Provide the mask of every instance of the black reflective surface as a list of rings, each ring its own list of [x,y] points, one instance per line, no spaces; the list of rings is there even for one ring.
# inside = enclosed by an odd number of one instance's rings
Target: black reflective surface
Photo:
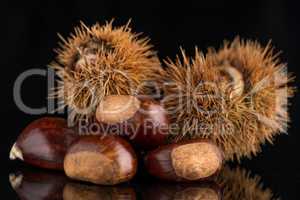
[[[73,199],[92,200],[101,199],[105,200],[112,199],[131,200],[131,199],[160,200],[192,200],[190,199],[205,200],[221,199],[228,200],[248,200],[297,199],[298,195],[299,175],[297,174],[286,178],[284,174],[274,172],[270,173],[266,172],[261,175],[251,171],[249,168],[234,164],[226,165],[219,175],[211,181],[198,183],[173,183],[163,182],[148,176],[144,173],[140,172],[135,179],[130,182],[115,186],[102,186],[70,180],[61,172],[40,169],[31,167],[18,162],[13,164],[13,169],[6,174],[1,176],[4,183],[1,190],[6,190],[3,194],[7,198],[11,199],[34,200],[56,200],[61,199],[68,200]]]

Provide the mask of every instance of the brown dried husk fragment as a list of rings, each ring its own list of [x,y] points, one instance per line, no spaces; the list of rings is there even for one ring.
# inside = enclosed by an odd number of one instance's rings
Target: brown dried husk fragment
[[[128,24],[120,27],[113,27],[112,21],[103,25],[97,24],[89,28],[83,23],[74,29],[75,31],[66,39],[60,36],[62,43],[60,43],[60,48],[56,50],[57,54],[57,59],[51,65],[56,71],[59,78],[58,82],[58,86],[52,96],[58,98],[62,109],[67,105],[71,110],[70,118],[73,123],[81,119],[91,119],[95,112],[97,106],[102,99],[108,95],[148,95],[153,88],[150,86],[154,83],[158,83],[161,76],[162,70],[155,51],[153,51],[148,38],[139,38],[140,34],[133,33]]]
[[[168,66],[165,81],[165,93],[164,104],[170,115],[172,122],[179,125],[172,133],[170,137],[171,142],[183,140],[191,138],[209,138],[214,142],[224,149],[226,160],[239,160],[243,157],[251,157],[261,151],[261,145],[267,141],[271,143],[276,135],[286,132],[287,126],[289,119],[287,110],[288,98],[293,96],[294,88],[287,85],[293,79],[287,72],[286,65],[281,63],[269,43],[266,47],[262,47],[259,43],[250,41],[244,41],[237,38],[231,43],[225,42],[224,47],[217,52],[213,49],[209,49],[208,53],[204,55],[196,49],[195,58],[189,59],[182,50],[182,60],[178,56],[175,62],[169,60],[165,62]],[[224,74],[223,67],[230,67],[235,69],[242,75],[244,83],[243,94],[232,96],[234,86],[230,76]]]

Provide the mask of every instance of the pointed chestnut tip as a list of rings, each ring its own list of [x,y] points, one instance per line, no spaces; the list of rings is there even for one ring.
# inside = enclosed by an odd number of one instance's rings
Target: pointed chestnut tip
[[[18,188],[22,183],[23,179],[23,175],[21,174],[15,175],[17,174],[11,173],[13,174],[9,174],[9,181],[11,185],[14,190]]]
[[[23,160],[23,155],[21,150],[15,142],[11,149],[9,156],[10,160],[12,160],[19,159],[23,161],[24,159]]]

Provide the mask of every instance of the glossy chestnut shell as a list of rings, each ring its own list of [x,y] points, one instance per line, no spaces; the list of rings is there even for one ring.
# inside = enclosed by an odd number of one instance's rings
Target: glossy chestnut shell
[[[113,185],[131,180],[136,173],[137,169],[137,159],[135,153],[129,143],[120,137],[114,136],[95,136],[92,135],[88,136],[82,136],[70,146],[65,157],[64,164],[64,168],[66,175],[73,179],[84,181],[102,185]]]
[[[68,127],[65,119],[53,117],[44,117],[34,121],[27,126],[22,132],[17,139],[11,151],[10,155],[10,159],[15,159],[17,158],[29,164],[39,167],[43,168],[52,169],[63,170],[63,163],[64,157],[68,147],[79,137],[73,130]]]
[[[105,132],[109,132],[113,134],[124,136],[130,139],[131,143],[136,147],[143,150],[147,150],[155,148],[166,143],[167,136],[169,128],[169,121],[167,114],[165,110],[160,104],[160,103],[152,99],[146,97],[142,97],[138,98],[133,96],[125,95],[112,95],[106,97],[99,105],[96,112],[96,118],[101,125],[106,128]]]
[[[173,181],[183,182],[198,181],[202,181],[209,180],[219,172],[222,167],[223,163],[223,152],[216,145],[206,140],[197,139],[178,143],[171,144],[162,146],[148,153],[145,158],[145,165],[149,173],[154,176],[164,180]]]

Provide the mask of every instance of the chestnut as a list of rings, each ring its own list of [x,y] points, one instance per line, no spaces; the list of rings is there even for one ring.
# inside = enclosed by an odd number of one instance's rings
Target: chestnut
[[[214,144],[207,140],[196,139],[179,143],[170,144],[168,145],[162,146],[148,153],[145,158],[145,165],[147,169],[150,174],[161,179],[172,181],[201,181],[208,180],[219,172],[222,167],[223,163],[223,152]]]
[[[112,185],[131,180],[136,173],[137,169],[137,159],[135,153],[129,143],[120,137],[116,136],[102,136],[90,135],[88,136],[82,136],[69,147],[64,160],[64,169],[67,176],[73,179],[78,180],[85,181],[97,184],[108,185]]]
[[[64,187],[63,194],[63,199],[66,200],[94,200],[98,199],[105,200],[135,200],[136,198],[135,190],[131,187],[124,186],[112,187],[108,187],[91,185],[87,185],[79,183],[69,183]]]
[[[26,163],[39,167],[44,168],[50,169],[63,170],[63,162],[66,151],[70,144],[76,140],[78,136],[72,129],[68,128],[66,120],[61,118],[51,117],[44,117],[30,123],[22,132],[17,139],[12,148],[10,152],[10,159],[13,160],[18,158]]]
[[[103,101],[101,101],[97,108],[96,113],[96,118],[100,124],[102,124],[109,129],[114,131],[118,134],[127,136],[131,141],[134,145],[142,149],[147,150],[152,149],[163,144],[165,144],[168,132],[169,125],[169,121],[165,109],[156,101],[149,98],[143,97],[138,98],[134,96],[126,95],[111,95],[105,97]]]

